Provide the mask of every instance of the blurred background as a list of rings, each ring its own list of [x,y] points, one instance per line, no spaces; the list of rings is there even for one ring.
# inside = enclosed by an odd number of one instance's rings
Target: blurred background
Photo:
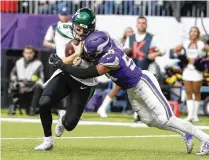
[[[9,114],[14,114],[19,110],[26,108],[26,113],[30,115],[38,114],[38,106],[35,107],[35,111],[30,109],[32,99],[32,95],[19,93],[20,83],[16,81],[11,82],[11,72],[17,60],[22,57],[23,49],[30,44],[34,50],[34,52],[43,65],[43,81],[46,82],[52,74],[53,70],[48,64],[48,58],[50,54],[55,48],[53,38],[57,22],[61,20],[58,15],[63,14],[67,15],[70,21],[72,16],[79,8],[88,7],[94,11],[96,15],[96,28],[99,30],[108,31],[111,36],[123,45],[127,37],[126,32],[128,27],[132,29],[132,32],[137,33],[136,23],[139,16],[145,16],[147,19],[147,31],[155,36],[158,49],[162,50],[164,56],[156,57],[154,66],[150,69],[156,76],[166,97],[169,101],[176,115],[187,112],[185,105],[186,99],[185,90],[182,83],[182,72],[183,68],[180,64],[181,60],[174,54],[173,49],[180,44],[189,39],[190,28],[194,26],[198,27],[200,31],[200,38],[205,45],[209,44],[209,1],[166,1],[160,0],[156,1],[124,0],[108,0],[110,1],[100,0],[94,1],[90,0],[80,1],[82,0],[64,1],[43,0],[37,1],[21,1],[15,0],[13,1],[1,1],[1,107],[7,109]],[[86,108],[85,112],[96,112],[101,105],[104,99],[114,86],[114,84],[104,76],[98,78],[100,82],[96,91]],[[201,100],[199,114],[209,116],[209,67],[205,64],[204,73],[204,77],[201,89]],[[127,114],[132,113],[131,108],[128,102],[126,92],[122,90],[113,100],[107,108],[107,112],[119,112]],[[57,113],[56,108],[66,108],[67,103],[65,100],[60,104],[55,105],[53,113]],[[207,56],[208,52],[203,51],[203,55]]]

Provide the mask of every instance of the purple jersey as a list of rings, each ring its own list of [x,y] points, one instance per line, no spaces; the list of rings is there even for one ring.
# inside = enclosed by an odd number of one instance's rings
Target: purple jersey
[[[113,40],[112,44],[112,48],[99,59],[98,63],[110,68],[115,68],[106,74],[108,78],[110,78],[119,86],[123,89],[128,89],[133,87],[136,86],[136,85],[140,79],[142,74],[141,69],[136,66],[132,59],[127,56],[120,48],[116,46],[115,42]]]

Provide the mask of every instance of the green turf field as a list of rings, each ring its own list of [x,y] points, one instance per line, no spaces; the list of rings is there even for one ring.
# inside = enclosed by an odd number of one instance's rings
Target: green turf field
[[[193,153],[188,155],[184,144],[179,136],[171,132],[163,131],[153,128],[138,128],[118,126],[87,126],[79,125],[73,132],[65,132],[63,135],[64,139],[59,138],[55,140],[55,146],[52,151],[34,151],[33,148],[41,143],[41,137],[43,137],[42,128],[40,123],[23,123],[1,122],[2,132],[2,160],[209,160],[209,156],[199,157],[193,154],[199,150],[199,143],[196,139]],[[111,114],[109,119],[104,120],[99,118],[94,114],[89,114],[85,113],[82,120],[101,121],[118,121],[131,122],[132,118],[131,116],[119,114]],[[199,124],[209,124],[209,117],[201,117],[202,122]],[[6,116],[4,109],[2,112],[2,117],[12,117],[16,118],[21,116]],[[22,116],[25,118],[30,118],[32,117]],[[3,139],[5,138],[15,138],[13,139]],[[204,130],[208,133],[209,133],[209,130]],[[53,124],[53,132],[54,128],[55,124]],[[35,116],[34,119],[39,117]],[[16,139],[18,138],[24,138],[22,139]]]

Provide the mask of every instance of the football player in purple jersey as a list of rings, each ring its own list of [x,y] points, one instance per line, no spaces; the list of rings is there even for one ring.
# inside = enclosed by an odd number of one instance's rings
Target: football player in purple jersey
[[[110,78],[121,88],[127,91],[130,102],[134,110],[140,117],[143,122],[149,126],[171,131],[179,133],[183,138],[186,144],[188,154],[191,153],[193,148],[192,136],[200,140],[201,144],[200,152],[197,153],[197,155],[207,155],[209,152],[209,135],[200,130],[194,126],[189,122],[178,118],[174,115],[168,102],[162,93],[159,84],[154,75],[149,72],[136,67],[135,63],[130,59],[109,35],[105,32],[99,31],[95,31],[90,34],[85,40],[84,45],[81,44],[77,46],[73,45],[75,50],[75,54],[82,57],[84,59],[95,64],[85,69],[74,66],[68,64],[64,64],[60,58],[55,56],[50,56],[49,62],[55,67],[63,70],[63,72],[69,73],[76,77],[85,79],[86,78],[96,77],[105,74]],[[82,62],[82,59],[76,58],[76,62],[73,64],[79,65],[79,61]],[[81,55],[83,47],[85,52]]]

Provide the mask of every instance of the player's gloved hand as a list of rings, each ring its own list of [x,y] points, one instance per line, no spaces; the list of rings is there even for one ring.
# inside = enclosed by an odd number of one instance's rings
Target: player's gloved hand
[[[76,57],[73,61],[73,65],[76,66],[80,66],[82,62],[82,61],[81,57]]]
[[[75,53],[73,54],[77,54],[75,55],[80,56],[83,52],[83,42],[82,40],[79,44],[79,45],[76,46],[74,43],[71,43],[74,49]]]
[[[63,63],[61,59],[62,58],[59,58],[57,54],[53,53],[52,53],[49,58],[49,64],[56,68],[60,68],[60,67]]]

